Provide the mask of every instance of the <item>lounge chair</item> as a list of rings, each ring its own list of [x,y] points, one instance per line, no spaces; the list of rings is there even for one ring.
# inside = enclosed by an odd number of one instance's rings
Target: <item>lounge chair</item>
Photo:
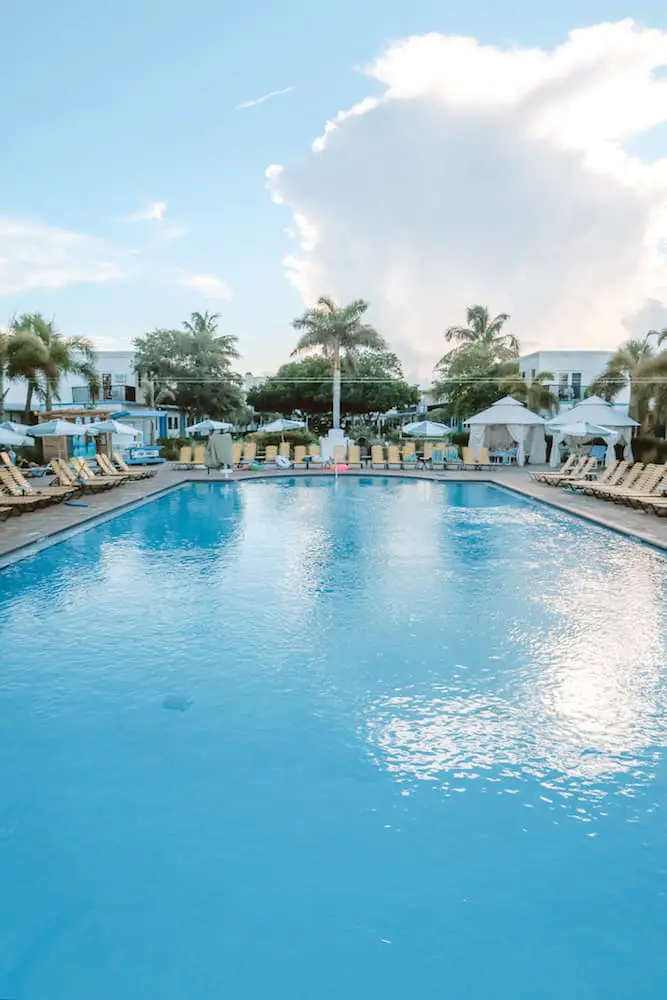
[[[644,464],[639,462],[627,467],[620,477],[615,482],[599,483],[595,480],[589,481],[586,492],[589,496],[602,497],[607,492],[617,490],[623,488],[629,488],[638,482],[645,472]]]
[[[60,462],[60,470],[57,475],[61,480],[61,473],[67,470],[71,480],[80,484],[85,492],[97,490],[108,490],[120,485],[118,481],[107,478],[94,475],[89,471],[82,469],[78,461],[74,458],[69,466],[64,462]]]
[[[386,469],[386,463],[384,453],[384,447],[379,445],[373,445],[371,448],[371,467],[374,469]]]
[[[88,483],[76,472],[70,469],[63,460],[53,458],[50,462],[52,469],[56,476],[55,482],[62,486],[67,486],[82,490],[86,493],[100,492],[107,489],[111,488],[111,484],[95,482]]]
[[[232,444],[232,462],[233,466],[237,466],[241,464],[242,450],[242,446],[240,442],[236,442]]]
[[[387,452],[387,469],[401,469],[401,462],[399,450],[398,446],[389,446]]]
[[[291,460],[291,446],[289,442],[282,442],[279,447],[278,454],[282,457]]]
[[[251,464],[256,461],[257,447],[256,442],[246,442],[243,446],[242,456],[241,460],[242,464]]]
[[[453,445],[445,447],[444,454],[444,459],[446,467],[458,467],[462,465],[462,462],[458,447]]]
[[[588,456],[583,456],[576,461],[569,471],[558,470],[558,472],[550,473],[544,473],[539,481],[543,485],[556,487],[568,480],[581,480],[584,470],[587,466],[588,460]]]
[[[196,467],[201,467],[205,466],[206,456],[206,445],[195,445],[193,449],[193,465]]]
[[[572,453],[558,471],[552,472],[541,471],[530,473],[530,477],[533,481],[540,482],[551,479],[555,477],[566,477],[573,473],[578,462],[581,462],[581,459],[577,459]]]
[[[423,460],[425,463],[431,461],[434,446],[433,442],[426,441],[424,444],[423,455]]]
[[[320,444],[311,444],[308,448],[308,456],[312,458],[317,458],[320,454]]]
[[[131,468],[124,460],[118,451],[113,452],[113,462],[119,471],[129,474],[138,478],[153,478],[156,474],[156,470],[152,468]]]
[[[135,471],[130,469],[127,471],[121,471],[115,467],[108,457],[108,456],[99,452],[96,456],[96,462],[101,471],[104,476],[112,477],[118,475],[123,476],[126,482],[135,481],[146,478],[142,470]]]
[[[570,482],[579,482],[583,480],[588,480],[593,473],[598,460],[590,456],[585,459],[583,466],[577,471],[576,475],[563,477],[559,481],[557,485],[566,488]]]
[[[402,460],[402,467],[404,470],[409,469],[419,469],[419,459],[416,452],[412,451],[406,455],[404,453]]]
[[[75,495],[77,491],[74,487],[53,486],[36,489],[27,481],[20,470],[15,466],[5,467],[3,464],[0,468],[0,482],[9,493],[14,496],[28,496],[36,499],[43,498],[52,498],[54,502],[62,501]]]
[[[42,506],[49,505],[44,499],[38,500],[32,497],[20,496],[15,496],[9,493],[5,490],[4,486],[0,485],[0,503],[4,508],[9,509],[13,514],[33,511]]]
[[[181,446],[179,453],[179,460],[175,463],[175,467],[180,468],[192,467],[193,462],[192,459],[192,454],[193,450],[191,446]]]
[[[351,468],[361,468],[361,458],[360,447],[357,445],[349,445],[348,450],[347,464]]]
[[[128,481],[124,473],[115,472],[111,475],[95,472],[85,459],[79,457],[71,458],[71,464],[74,468],[84,479],[110,482],[114,486],[119,486]]]
[[[609,497],[615,502],[634,507],[641,506],[641,501],[651,496],[662,496],[667,485],[666,479],[667,475],[667,466],[654,466],[639,486],[623,489]]]
[[[346,452],[347,450],[345,445],[335,445],[333,451],[333,465],[342,465],[346,463]]]
[[[434,447],[431,454],[431,469],[444,469],[445,465],[445,452],[443,448],[439,447]]]
[[[568,479],[566,487],[568,490],[581,492],[588,495],[592,495],[591,490],[593,486],[612,485],[619,483],[625,474],[629,463],[622,461],[616,461],[603,470],[599,477],[592,480],[588,479],[574,480]]]
[[[491,466],[488,447],[480,447],[477,459],[476,466],[479,469],[483,468],[487,468]]]
[[[275,462],[275,460],[278,454],[278,449],[276,445],[267,445],[265,449],[264,458],[264,462],[267,463]]]
[[[414,442],[408,442],[403,445],[402,450],[402,460],[404,464],[408,460],[413,463],[416,458],[416,451]],[[415,456],[415,459],[411,458],[411,456]]]
[[[467,446],[462,448],[462,466],[465,468],[476,468],[476,463],[474,457],[472,448]]]
[[[0,521],[6,520],[13,513],[10,507],[0,506]]]
[[[303,445],[296,445],[294,451],[294,468],[305,468],[306,464],[304,460],[306,455],[306,447]]]

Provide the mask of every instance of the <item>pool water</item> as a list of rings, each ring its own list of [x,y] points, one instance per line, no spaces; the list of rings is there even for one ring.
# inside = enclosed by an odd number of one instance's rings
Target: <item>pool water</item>
[[[667,916],[666,562],[661,553],[493,487],[376,478],[309,479],[187,486],[21,561],[0,575],[0,996],[20,1000],[186,1000],[217,996],[250,1000],[403,1000],[420,997],[510,1000],[648,1000],[665,997]]]

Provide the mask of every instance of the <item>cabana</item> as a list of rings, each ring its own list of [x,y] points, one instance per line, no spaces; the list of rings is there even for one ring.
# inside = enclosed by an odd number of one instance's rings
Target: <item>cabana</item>
[[[485,447],[490,449],[507,447],[516,444],[517,448],[517,464],[523,466],[527,460],[534,464],[542,464],[546,462],[545,420],[511,396],[506,396],[487,409],[463,422],[470,430],[469,444],[476,460],[481,447]]]
[[[624,445],[624,459],[629,462],[633,460],[631,445],[634,428],[639,426],[638,422],[598,396],[590,396],[576,406],[549,421],[549,427],[554,435],[550,464],[555,467],[559,464],[560,442],[568,436],[568,427],[581,424],[595,425],[600,429],[605,429],[610,434],[616,434],[615,442],[601,434],[596,436],[602,437],[607,445],[607,464],[614,459],[615,453],[613,445],[617,442]]]

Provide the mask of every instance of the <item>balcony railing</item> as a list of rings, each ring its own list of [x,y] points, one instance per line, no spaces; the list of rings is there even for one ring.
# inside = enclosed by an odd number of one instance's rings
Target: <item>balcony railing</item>
[[[101,391],[94,401],[99,403],[110,402],[136,402],[136,389],[134,386],[122,385],[115,385]],[[74,386],[72,389],[72,403],[79,405],[93,405],[89,386]]]

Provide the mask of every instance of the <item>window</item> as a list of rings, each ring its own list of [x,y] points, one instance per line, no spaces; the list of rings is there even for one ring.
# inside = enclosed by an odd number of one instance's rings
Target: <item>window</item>
[[[571,392],[569,384],[569,373],[565,372],[558,373],[558,396],[559,400],[567,400],[571,398]]]
[[[169,415],[167,418],[167,423],[168,429],[173,430],[178,430],[178,417]]]
[[[113,374],[112,377],[113,383],[117,385],[125,385],[127,382],[127,374]]]
[[[571,379],[572,399],[578,401],[582,399],[582,373],[578,372],[572,372]]]
[[[101,396],[102,400],[111,400],[112,378],[111,373],[105,372],[101,372],[100,376]]]
[[[531,369],[531,380],[536,378],[536,369]]]

